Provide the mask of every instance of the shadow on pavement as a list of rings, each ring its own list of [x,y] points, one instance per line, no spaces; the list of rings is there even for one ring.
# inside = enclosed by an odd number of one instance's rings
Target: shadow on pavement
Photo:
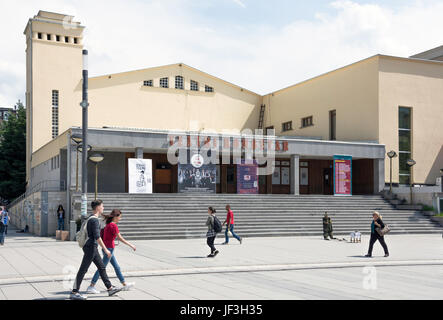
[[[186,259],[205,259],[208,257],[204,256],[191,256],[189,257],[179,257],[177,258]]]

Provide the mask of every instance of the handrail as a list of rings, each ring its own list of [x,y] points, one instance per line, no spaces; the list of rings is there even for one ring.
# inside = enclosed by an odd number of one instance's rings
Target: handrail
[[[66,189],[66,184],[64,180],[45,180],[38,183],[21,195],[13,200],[12,202],[7,205],[8,209],[12,207],[21,201],[28,196],[34,193],[42,191],[65,191]],[[53,185],[50,184],[52,183]]]

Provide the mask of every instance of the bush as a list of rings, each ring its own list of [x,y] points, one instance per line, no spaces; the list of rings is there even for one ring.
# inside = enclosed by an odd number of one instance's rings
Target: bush
[[[430,211],[434,212],[436,211],[435,208],[431,207],[433,206],[423,205],[423,209],[421,210],[426,211]]]

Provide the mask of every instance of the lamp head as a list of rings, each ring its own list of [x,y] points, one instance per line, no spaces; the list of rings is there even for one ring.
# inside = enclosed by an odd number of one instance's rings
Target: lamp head
[[[77,147],[77,148],[79,152],[83,152],[83,145],[81,144],[80,143]],[[88,152],[92,150],[92,148],[89,144],[87,147],[87,150]]]
[[[407,165],[410,167],[414,166],[416,163],[416,161],[412,159],[408,159],[407,161]]]
[[[397,157],[397,153],[395,151],[391,150],[391,151],[387,153],[388,157],[392,159],[393,158]]]
[[[73,134],[71,137],[71,138],[76,144],[80,144],[81,143],[83,139],[82,140],[82,135],[78,134]]]
[[[103,161],[104,157],[104,155],[100,153],[95,153],[90,156],[89,155],[89,160],[97,164],[98,163],[102,161]]]

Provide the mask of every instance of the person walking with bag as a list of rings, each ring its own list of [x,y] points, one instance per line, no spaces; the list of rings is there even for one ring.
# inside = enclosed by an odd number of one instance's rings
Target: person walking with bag
[[[383,230],[385,227],[385,225],[382,220],[382,216],[376,211],[374,211],[373,214],[373,220],[371,226],[371,233],[370,242],[369,246],[368,253],[365,257],[372,257],[372,254],[374,243],[378,240],[383,248],[385,253],[384,257],[389,257],[389,251],[384,239],[384,236],[379,234],[379,231]]]
[[[229,242],[229,232],[231,233],[234,238],[236,238],[242,245],[242,238],[237,235],[234,231],[234,217],[233,212],[231,209],[230,204],[226,205],[227,217],[223,224],[223,227],[226,223],[227,225],[225,232],[225,241],[223,244],[223,245],[227,245]]]
[[[4,231],[4,235],[7,235],[8,226],[10,218],[8,212],[5,207],[6,206],[1,206],[1,220],[4,225],[5,229]]]
[[[217,232],[220,232],[222,227],[220,222],[216,216],[215,215],[216,211],[213,207],[209,207],[208,212],[209,216],[206,222],[206,226],[208,227],[208,231],[206,235],[207,239],[207,245],[211,248],[211,252],[207,257],[211,258],[216,256],[219,252],[215,247],[214,244]]]
[[[108,215],[103,215],[106,223],[106,227],[104,229],[102,237],[104,243],[106,247],[112,255],[110,259],[107,255],[103,249],[103,263],[105,267],[110,262],[113,267],[118,278],[123,286],[122,290],[127,291],[134,286],[134,283],[126,283],[116,259],[114,251],[115,249],[115,239],[118,238],[118,240],[132,248],[136,252],[136,247],[132,244],[124,239],[121,235],[118,228],[117,223],[122,219],[122,214],[120,210],[115,209]],[[95,287],[100,275],[97,270],[93,277],[90,285],[87,290],[88,293],[97,294],[101,292],[95,288]]]
[[[82,228],[86,228],[87,234],[87,240],[82,247],[84,254],[81,265],[78,272],[74,283],[74,287],[70,295],[70,300],[86,300],[88,296],[84,296],[79,293],[81,283],[91,264],[94,263],[99,271],[101,278],[107,289],[108,295],[112,296],[121,291],[123,288],[118,288],[112,285],[107,275],[105,267],[98,251],[98,243],[110,260],[112,254],[106,247],[100,237],[100,225],[98,217],[104,212],[104,206],[102,200],[94,200],[91,204],[93,212],[84,223],[87,225],[81,227],[81,231],[78,233],[82,232]]]

